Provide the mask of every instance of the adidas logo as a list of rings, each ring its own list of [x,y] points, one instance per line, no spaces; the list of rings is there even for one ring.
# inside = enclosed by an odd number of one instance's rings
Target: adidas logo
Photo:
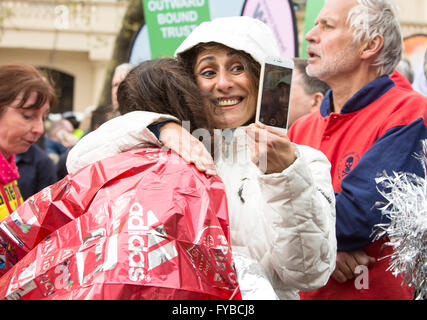
[[[129,210],[129,215],[127,220],[128,232],[128,260],[129,270],[128,275],[130,281],[145,281],[149,282],[151,280],[147,272],[176,257],[179,253],[173,243],[169,240],[164,227],[159,221],[151,210],[144,214],[142,206],[138,203],[134,203]],[[85,238],[76,255],[76,260],[78,267],[78,273],[79,283],[82,285],[88,282],[97,272],[111,270],[117,265],[118,257],[118,248],[120,219],[113,222],[113,234],[109,237],[106,236],[106,228],[97,229]],[[95,254],[95,262],[101,261],[101,264],[92,263],[88,263],[87,258],[87,252],[85,249],[93,245],[93,241],[97,241],[94,246]],[[103,249],[105,243],[105,257],[103,257]],[[89,265],[93,271],[86,270]]]
[[[149,275],[145,275],[145,271],[149,271],[174,258],[179,254],[175,246],[168,238],[163,223],[162,225],[150,209],[144,216],[142,205],[135,203],[131,206],[128,221],[128,232],[129,236],[128,240],[129,258],[129,279],[132,281],[142,281],[140,280],[150,281]]]

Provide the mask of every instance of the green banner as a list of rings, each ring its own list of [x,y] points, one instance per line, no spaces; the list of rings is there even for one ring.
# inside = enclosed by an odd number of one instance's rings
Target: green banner
[[[192,30],[202,22],[210,20],[210,15],[209,0],[142,0],[144,13],[145,22],[147,26],[152,59],[164,56],[173,56],[173,53],[183,40],[190,34]]]
[[[308,58],[307,49],[308,43],[305,39],[305,36],[307,32],[311,30],[313,26],[318,14],[324,5],[326,1],[327,0],[307,0],[306,3],[306,9],[304,23],[304,36],[301,51],[301,55],[299,55],[303,58]]]

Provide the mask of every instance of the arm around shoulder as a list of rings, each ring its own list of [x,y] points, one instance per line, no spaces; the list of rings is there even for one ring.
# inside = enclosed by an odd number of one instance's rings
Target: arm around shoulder
[[[147,128],[151,124],[167,120],[177,120],[174,116],[143,111],[135,111],[112,119],[103,124],[96,130],[83,137],[72,149],[69,154],[67,160],[67,170],[71,173],[76,171],[90,164],[103,159],[129,150],[142,143],[148,143],[160,146],[161,144],[154,134]]]

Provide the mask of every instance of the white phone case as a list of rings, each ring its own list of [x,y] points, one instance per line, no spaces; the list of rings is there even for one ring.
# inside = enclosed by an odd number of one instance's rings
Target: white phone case
[[[261,68],[256,115],[256,121],[271,126],[287,130],[287,121],[289,113],[289,103],[291,83],[294,66],[293,60],[281,57],[275,57],[269,56],[265,58]]]

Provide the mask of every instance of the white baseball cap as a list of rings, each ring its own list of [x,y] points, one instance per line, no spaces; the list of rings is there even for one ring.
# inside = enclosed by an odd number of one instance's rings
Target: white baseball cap
[[[218,18],[208,22],[204,22],[194,29],[191,34],[187,37],[175,51],[175,57],[201,43],[216,42],[224,45],[230,48],[243,51],[251,55],[257,62],[261,64],[266,56],[280,56],[280,52],[275,38],[271,29],[260,20],[245,16],[238,16],[236,17],[230,17]]]

